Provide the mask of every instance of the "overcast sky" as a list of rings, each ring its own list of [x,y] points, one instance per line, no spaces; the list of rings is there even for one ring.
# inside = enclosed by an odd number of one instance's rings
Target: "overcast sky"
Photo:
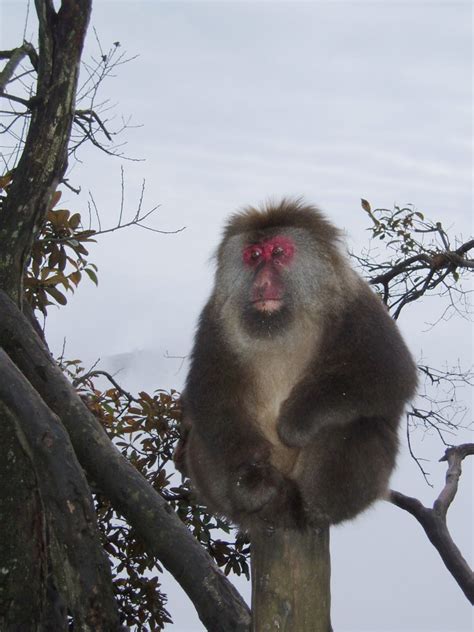
[[[99,290],[86,281],[65,309],[51,311],[47,325],[48,341],[57,353],[66,337],[66,355],[92,363],[99,357],[129,389],[180,388],[186,375],[181,360],[164,357],[189,354],[196,319],[213,281],[211,256],[226,216],[241,205],[284,195],[303,195],[347,231],[349,246],[357,250],[368,242],[366,215],[360,210],[360,197],[368,198],[374,207],[410,204],[465,238],[472,234],[472,11],[471,2],[376,2],[183,2],[95,0],[92,21],[104,50],[119,40],[123,52],[140,57],[120,68],[104,87],[103,96],[112,100],[117,117],[131,115],[136,128],[123,135],[125,155],[145,161],[129,162],[86,150],[68,175],[72,184],[83,188],[80,197],[64,191],[64,206],[87,214],[87,195],[92,190],[104,226],[114,226],[120,202],[120,166],[125,166],[127,217],[135,213],[142,178],[146,179],[145,208],[161,204],[150,225],[167,231],[187,227],[177,235],[165,236],[133,229],[105,236],[91,250],[91,259],[99,265]],[[332,531],[333,626],[339,632],[469,632],[472,628],[472,610],[413,518],[384,502],[351,524]],[[441,311],[435,298],[421,309],[407,310],[400,323],[415,356],[434,364],[472,363],[472,325],[460,319],[429,328]],[[473,504],[473,466],[466,462],[459,498],[450,512],[450,525],[461,549],[472,564]],[[2,49],[18,45],[22,38],[26,1],[1,1]],[[392,486],[430,502],[435,493],[423,483],[415,465],[403,454]],[[170,610],[179,632],[202,630],[191,605],[170,580]],[[433,437],[417,437],[420,452],[434,460],[428,465],[438,490],[446,469],[436,462],[443,450]],[[99,54],[91,28],[84,58]],[[34,41],[35,23],[31,14],[25,35]]]

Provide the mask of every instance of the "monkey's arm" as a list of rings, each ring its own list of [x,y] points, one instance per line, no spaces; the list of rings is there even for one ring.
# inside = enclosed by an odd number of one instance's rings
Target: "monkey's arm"
[[[186,447],[186,469],[203,496],[226,497],[234,509],[251,512],[258,510],[275,496],[284,479],[270,463],[271,446],[252,422],[252,411],[245,406],[245,394],[249,379],[222,334],[218,323],[207,317],[205,311],[200,323],[184,397],[184,417],[190,421],[191,428]]]
[[[345,380],[338,376],[328,375],[319,381],[312,383],[306,381],[297,386],[282,406],[277,427],[279,436],[283,443],[291,447],[304,447],[313,439],[321,428],[328,425],[342,425],[347,424],[362,415],[361,393],[356,393]]]
[[[416,381],[416,369],[409,353],[396,327],[377,297],[368,293],[359,303],[348,308],[337,323],[331,325],[331,332],[316,361],[282,406],[278,423],[278,432],[281,440],[287,445],[293,447],[304,447],[313,439],[322,427],[330,425],[345,425],[361,417],[376,418],[398,421],[406,401],[412,396]]]

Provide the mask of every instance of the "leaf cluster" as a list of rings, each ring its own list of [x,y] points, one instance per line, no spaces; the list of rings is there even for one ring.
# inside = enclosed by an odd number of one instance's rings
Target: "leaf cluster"
[[[47,211],[44,223],[32,247],[30,259],[23,280],[25,297],[34,310],[38,310],[45,316],[50,305],[67,305],[67,298],[64,292],[74,292],[85,274],[97,285],[97,266],[87,260],[89,253],[85,244],[95,241],[96,230],[87,230],[83,228],[80,213],[73,213],[67,209],[54,209],[61,197],[61,191],[56,191],[52,197],[51,208]],[[14,176],[14,172],[9,172],[0,177],[0,213],[2,203],[8,195],[8,190]]]
[[[393,249],[402,256],[408,256],[412,254],[419,254],[420,241],[415,238],[415,233],[420,232],[420,226],[424,226],[422,229],[424,233],[430,225],[425,223],[425,216],[420,212],[415,210],[409,206],[405,207],[394,206],[394,209],[376,209],[372,211],[370,203],[366,200],[362,198],[361,205],[366,212],[374,224],[368,229],[372,232],[372,237],[383,241],[387,239],[386,246]]]
[[[67,305],[67,298],[64,292],[74,292],[85,274],[97,285],[97,266],[87,260],[89,253],[84,244],[95,242],[96,230],[84,230],[80,213],[72,213],[67,209],[54,209],[61,197],[61,191],[56,191],[53,196],[50,208],[46,214],[44,223],[32,247],[30,259],[23,280],[25,297],[33,309],[39,311],[46,316],[49,305]],[[14,177],[14,170],[0,176],[0,211]]]
[[[232,572],[249,578],[249,543],[245,537],[235,533],[226,521],[209,513],[192,495],[189,485],[174,468],[173,456],[179,436],[179,424],[181,413],[179,394],[173,390],[169,392],[158,390],[151,395],[143,391],[134,396],[122,389],[112,376],[100,370],[85,371],[79,360],[62,362],[63,368],[69,375],[88,407],[100,421],[109,436],[122,453],[170,504],[180,518],[223,570],[226,575]],[[160,583],[161,567],[156,559],[148,555],[132,529],[114,509],[97,487],[95,494],[97,513],[105,549],[112,563],[115,592],[125,624],[140,630],[160,630],[171,619],[166,607],[166,598]]]
[[[33,308],[39,310],[46,316],[48,306],[56,304],[63,305],[67,304],[67,298],[64,292],[73,292],[82,279],[84,273],[97,285],[97,266],[87,261],[88,251],[84,244],[94,241],[95,230],[85,230],[82,226],[80,213],[72,213],[67,209],[57,209],[51,208],[47,213],[43,227],[31,250],[31,258],[24,279],[25,296]],[[62,194],[58,190],[53,197],[52,208],[58,202]]]
[[[447,303],[443,316],[459,311],[464,314],[469,314],[468,292],[464,291],[460,282],[464,274],[474,267],[474,262],[471,254],[474,249],[474,240],[462,241],[459,237],[452,242],[448,233],[441,222],[434,222],[425,218],[423,214],[410,206],[402,207],[395,205],[393,209],[378,208],[373,210],[369,202],[362,198],[361,205],[373,224],[368,229],[371,233],[371,246],[359,256],[353,255],[370,283],[375,286],[396,320],[404,307],[425,295],[446,297]],[[377,240],[385,242],[382,253],[376,248]]]

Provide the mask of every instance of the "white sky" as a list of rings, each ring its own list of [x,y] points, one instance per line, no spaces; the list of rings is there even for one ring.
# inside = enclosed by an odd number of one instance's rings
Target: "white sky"
[[[58,353],[66,337],[66,354],[92,364],[100,356],[106,368],[121,369],[118,378],[129,388],[181,387],[186,372],[180,361],[164,358],[189,354],[195,322],[212,282],[210,259],[225,217],[238,206],[285,194],[302,195],[325,210],[333,221],[347,230],[351,247],[358,250],[367,240],[365,216],[360,209],[360,197],[368,198],[374,207],[408,203],[467,238],[472,232],[472,11],[471,2],[338,2],[158,2],[95,0],[92,22],[105,50],[115,41],[138,59],[122,67],[101,93],[118,104],[115,111],[144,126],[126,133],[126,155],[146,159],[142,162],[125,162],[87,150],[82,155],[85,164],[74,166],[69,175],[72,184],[83,188],[80,197],[64,192],[64,206],[86,214],[87,192],[92,190],[104,225],[114,226],[120,201],[120,164],[125,168],[128,217],[135,213],[142,178],[146,178],[145,206],[161,205],[151,224],[166,231],[186,226],[186,231],[170,237],[133,229],[103,237],[90,256],[99,267],[99,291],[86,281],[65,309],[51,311],[46,329],[52,349]],[[381,503],[351,524],[332,531],[333,626],[339,632],[469,632],[472,628],[472,610],[413,518],[386,503]],[[421,309],[407,310],[400,323],[414,354],[432,363],[472,363],[472,327],[461,319],[430,328],[425,325],[439,315],[435,298]],[[460,495],[450,513],[450,525],[459,546],[472,565],[473,504],[473,462],[465,464]],[[26,1],[1,1],[2,49],[19,45],[22,36]],[[435,493],[424,485],[414,464],[403,454],[392,486],[430,502]],[[192,607],[171,581],[167,583],[176,631],[202,631]],[[446,468],[436,463],[443,449],[432,437],[424,437],[419,450],[434,460],[428,467],[438,490]],[[85,56],[98,55],[91,29]],[[34,23],[31,15],[26,37],[34,38]]]

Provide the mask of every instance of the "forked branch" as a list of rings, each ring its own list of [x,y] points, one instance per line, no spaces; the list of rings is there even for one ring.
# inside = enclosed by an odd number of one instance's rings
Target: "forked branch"
[[[446,519],[448,510],[457,493],[459,481],[462,471],[462,460],[469,455],[474,455],[474,443],[468,443],[448,448],[440,461],[447,461],[448,465],[445,485],[435,501],[432,508],[425,507],[418,499],[407,496],[397,491],[390,491],[389,501],[414,516],[422,526],[429,539],[440,555],[445,565],[456,581],[470,602],[474,605],[474,574],[458,548],[455,544],[448,529]]]

